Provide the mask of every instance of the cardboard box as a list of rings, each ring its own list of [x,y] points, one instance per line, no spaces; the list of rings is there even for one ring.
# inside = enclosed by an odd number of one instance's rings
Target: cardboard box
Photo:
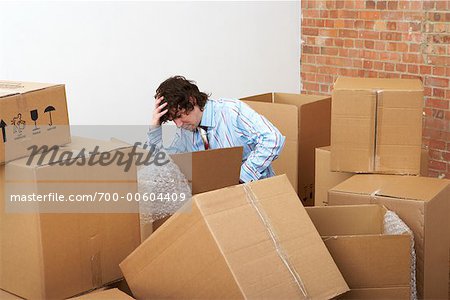
[[[277,161],[273,162],[277,174],[287,174],[304,205],[314,205],[314,182],[315,178],[314,163],[315,148],[330,145],[331,107],[331,100],[329,96],[321,96],[298,94],[272,93],[258,95],[244,98],[242,99],[259,113],[267,117],[283,134],[287,136],[287,140],[283,152]],[[298,184],[293,183],[295,176],[289,174],[298,174]],[[295,140],[295,126],[297,126],[297,132],[298,136]],[[297,112],[298,117],[296,122],[294,113]],[[296,110],[291,106],[297,106]],[[295,155],[299,156],[295,159]],[[295,146],[297,144],[297,151]]]
[[[116,288],[112,288],[114,289],[110,289],[98,291],[94,291],[90,293],[77,297],[70,299],[76,300],[74,299],[81,300],[113,300],[111,299],[118,300],[129,300],[134,299],[125,293]]]
[[[331,146],[316,148],[315,165],[315,193],[314,206],[321,206],[328,205],[328,190],[341,182],[354,175],[354,173],[344,172],[331,171],[331,164],[330,160],[331,152],[330,153]],[[421,165],[420,172],[421,176],[428,176],[428,151],[425,149],[421,149]]]
[[[420,161],[422,138],[422,123],[423,89],[421,81],[417,79],[350,78],[346,77],[340,77],[335,81],[332,97],[331,163],[331,170],[337,171],[368,173],[409,174],[418,175],[420,171]]]
[[[328,190],[330,189],[339,183],[354,175],[353,173],[343,172],[335,172],[331,171],[330,166],[330,146],[325,146],[327,147],[316,148],[315,153],[315,193],[314,206],[321,206],[328,205]]]
[[[192,199],[192,213],[175,214],[120,264],[123,273],[136,299],[167,298],[193,298],[216,299],[256,298],[301,299],[311,298],[328,299],[347,291],[348,287],[298,198],[285,174],[243,185],[239,185],[196,195]]]
[[[19,297],[15,295],[14,295],[2,290],[0,290],[0,299],[5,300],[21,300],[24,299]],[[0,168],[2,168],[1,165]]]
[[[243,147],[231,147],[230,148],[214,149],[203,151],[199,151],[187,153],[173,154],[171,157],[189,182],[191,187],[192,195],[239,184]],[[151,224],[141,224],[141,241],[143,241],[166,221],[170,217],[166,217],[155,221]]]
[[[9,195],[17,193],[26,195],[39,194],[44,195],[50,192],[54,192],[62,194],[73,193],[78,195],[96,192],[106,192],[123,194],[137,192],[135,165],[126,173],[121,166],[113,164],[106,166],[77,164],[81,162],[83,156],[73,160],[71,165],[49,164],[45,161],[40,166],[34,164],[26,165],[27,158],[13,161],[1,167],[0,182],[2,189],[0,196],[0,288],[28,299],[47,299],[66,298],[100,286],[122,277],[118,264],[140,244],[138,211],[136,204],[131,203],[129,208],[135,207],[135,213],[123,213],[119,210],[114,213],[103,213],[111,204],[102,205],[98,202],[82,202],[74,205],[74,213],[68,207],[71,203],[29,203],[27,207],[22,204],[11,203]],[[119,151],[125,154],[131,152],[130,148],[118,149],[116,144],[73,137],[72,143],[60,149],[59,153],[66,150],[76,153],[83,148],[90,152],[97,144],[99,153],[108,153],[112,155]],[[61,213],[36,213],[37,209],[48,209],[53,204],[56,210],[62,208]],[[87,209],[93,213],[80,213]],[[63,159],[59,162],[70,162]],[[90,155],[97,159],[98,155]]]
[[[27,148],[32,145],[60,145],[70,143],[70,133],[66,99],[65,89],[64,85],[59,85],[43,83],[0,81],[0,137],[1,141],[0,146],[0,164],[22,157],[27,156],[29,152]]]
[[[392,295],[386,294],[387,298],[394,299],[399,289],[408,291],[406,299],[410,299],[411,269],[411,239],[409,234],[388,235],[384,233],[384,217],[387,209],[378,205],[353,205],[347,206],[307,207],[306,210],[338,267],[352,291],[356,289],[371,289],[375,294],[379,289],[390,288],[395,288]]]
[[[376,300],[385,299],[410,299],[410,288],[394,287],[392,288],[379,288],[369,289],[371,288],[365,289],[354,289],[336,298],[339,299],[348,299],[348,300],[352,299],[356,300],[367,299],[378,299]]]
[[[372,203],[384,205],[388,209],[394,211],[408,226],[414,232],[415,246],[417,261],[416,269],[417,289],[419,298],[436,299],[442,299],[448,297],[448,274],[449,236],[450,238],[448,219],[450,192],[449,180],[414,176],[378,175],[367,174],[365,175],[356,175],[339,184],[330,190],[328,196],[329,205],[367,204]]]

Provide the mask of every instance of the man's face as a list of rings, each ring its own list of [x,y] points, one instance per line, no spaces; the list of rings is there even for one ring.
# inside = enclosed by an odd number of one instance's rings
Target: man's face
[[[173,121],[179,129],[181,126],[181,128],[192,131],[195,131],[201,122],[202,114],[203,113],[198,106],[199,105],[194,105],[194,109],[186,114],[185,110],[182,110],[178,112],[179,117],[173,119]]]

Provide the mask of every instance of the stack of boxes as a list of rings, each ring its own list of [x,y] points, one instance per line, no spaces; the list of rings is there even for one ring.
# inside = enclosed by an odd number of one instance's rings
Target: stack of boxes
[[[335,83],[332,98],[331,147],[327,149],[316,149],[316,183],[316,204],[335,205],[380,204],[397,213],[413,232],[417,259],[416,277],[417,283],[417,293],[419,298],[447,298],[448,294],[449,214],[450,185],[448,180],[417,176],[425,173],[426,165],[421,147],[423,92],[421,81],[412,79],[373,79],[340,77]],[[351,288],[355,287],[347,280]]]

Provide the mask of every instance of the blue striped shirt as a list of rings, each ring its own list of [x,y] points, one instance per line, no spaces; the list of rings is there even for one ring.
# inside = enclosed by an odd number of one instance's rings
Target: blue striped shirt
[[[245,103],[239,100],[227,99],[213,100],[209,99],[206,104],[202,116],[200,126],[207,128],[207,133],[210,149],[243,146],[243,157],[240,175],[240,180],[246,182],[274,176],[271,162],[277,158],[284,146],[285,138],[274,125],[263,116],[257,113]],[[199,131],[191,131],[179,128],[170,147],[164,149],[170,153],[191,152],[205,150],[204,144]],[[149,144],[158,146],[162,144],[162,128],[159,126],[149,130],[148,135]]]

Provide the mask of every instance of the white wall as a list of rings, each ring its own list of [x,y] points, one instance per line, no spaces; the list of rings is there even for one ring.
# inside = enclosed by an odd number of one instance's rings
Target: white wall
[[[240,97],[268,91],[299,92],[300,52],[300,1],[281,2],[12,2],[0,2],[0,79],[66,83],[70,120],[72,124],[96,125],[101,124],[148,124],[153,106],[153,95],[158,84],[171,75],[179,74],[196,81],[201,90],[212,93],[212,98],[225,97]]]

